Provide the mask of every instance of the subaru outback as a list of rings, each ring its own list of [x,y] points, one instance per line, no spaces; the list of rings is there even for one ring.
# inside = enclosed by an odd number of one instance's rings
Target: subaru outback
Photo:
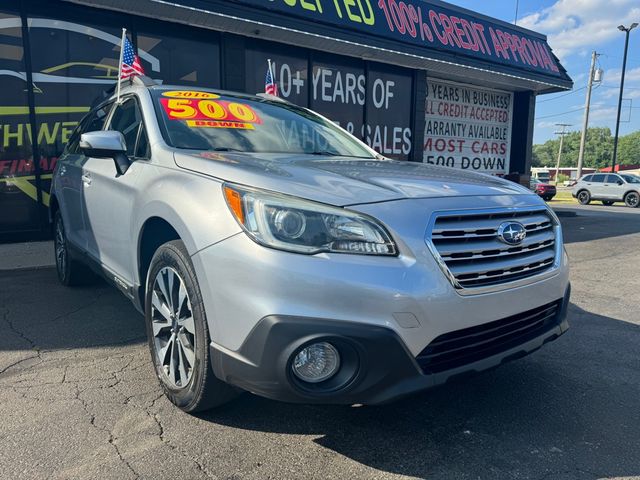
[[[220,405],[243,391],[293,403],[380,404],[524,356],[559,336],[568,328],[569,272],[559,219],[533,191],[499,178],[412,162],[394,161],[383,157],[323,116],[275,98],[199,88],[160,86],[143,77],[123,83],[121,95],[98,102],[73,133],[54,171],[50,212],[54,227],[56,268],[60,282],[69,286],[84,283],[90,269],[103,275],[144,314],[154,369],[167,397],[182,410],[192,412]]]

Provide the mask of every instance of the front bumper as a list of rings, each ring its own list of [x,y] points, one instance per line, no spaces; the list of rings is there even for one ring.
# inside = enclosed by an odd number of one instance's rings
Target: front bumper
[[[484,332],[468,332],[478,338],[476,352],[464,354],[470,361],[455,364],[451,369],[432,369],[421,360],[422,355],[414,356],[394,330],[384,327],[351,322],[289,316],[272,315],[264,318],[257,324],[239,350],[231,351],[215,344],[211,344],[211,363],[216,376],[226,382],[267,398],[296,403],[365,404],[380,404],[445,383],[460,376],[489,369],[511,360],[523,357],[563,334],[569,328],[566,317],[570,294],[570,285],[562,298],[557,301],[553,316],[537,327],[518,335],[504,333],[505,319],[489,323]],[[320,384],[305,385],[294,377],[290,364],[297,351],[304,346],[319,341],[331,342],[342,356],[341,371],[334,378]],[[524,332],[521,318],[511,321],[519,332]],[[489,346],[488,335],[494,335]]]

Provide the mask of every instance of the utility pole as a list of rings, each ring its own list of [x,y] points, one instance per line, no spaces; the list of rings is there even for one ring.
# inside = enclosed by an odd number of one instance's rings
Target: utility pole
[[[560,164],[563,147],[564,136],[570,132],[566,132],[566,127],[572,126],[569,124],[564,124],[558,123],[555,125],[562,128],[563,130],[554,132],[555,134],[560,135],[560,140],[559,149],[556,167],[555,178],[555,183],[557,187],[558,181]]]
[[[587,90],[585,104],[584,118],[578,157],[577,170],[577,175],[576,180],[582,176],[583,161],[588,125],[591,95],[595,72],[595,66],[598,55],[594,50],[592,54]]]
[[[617,151],[619,132],[621,109],[621,105],[623,94],[625,75],[630,31],[639,25],[637,23],[632,23],[628,28],[621,25],[617,26],[619,30],[625,32],[625,43],[621,76],[620,90],[619,94],[616,125],[612,158],[611,173],[615,173],[615,168],[617,157]]]

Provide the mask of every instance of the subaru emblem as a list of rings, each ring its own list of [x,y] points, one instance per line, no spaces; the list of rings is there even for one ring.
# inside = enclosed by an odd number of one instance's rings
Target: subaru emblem
[[[525,227],[521,223],[514,221],[508,221],[510,222],[505,222],[500,225],[497,232],[499,239],[503,242],[509,245],[519,245],[525,238],[527,233]]]

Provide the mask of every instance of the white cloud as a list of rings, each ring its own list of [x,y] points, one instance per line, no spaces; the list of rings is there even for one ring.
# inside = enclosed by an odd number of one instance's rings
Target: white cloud
[[[598,107],[591,110],[590,113],[590,123],[591,121],[595,122],[609,120],[613,120],[615,121],[617,113],[617,107]]]
[[[559,0],[551,6],[535,13],[526,16],[518,21],[518,25],[536,31],[547,34],[549,43],[555,53],[561,60],[565,57],[576,52],[588,51],[593,47],[622,34],[615,28],[621,24],[627,25],[640,19],[640,7],[637,0],[607,0],[605,4],[602,0]]]
[[[545,129],[555,128],[557,121],[556,122],[546,121],[541,121],[536,124],[536,128]]]
[[[605,72],[603,84],[611,86],[619,86],[621,74],[621,69],[613,69]],[[625,85],[629,84],[633,82],[640,81],[640,67],[635,68],[627,68],[625,75]]]

